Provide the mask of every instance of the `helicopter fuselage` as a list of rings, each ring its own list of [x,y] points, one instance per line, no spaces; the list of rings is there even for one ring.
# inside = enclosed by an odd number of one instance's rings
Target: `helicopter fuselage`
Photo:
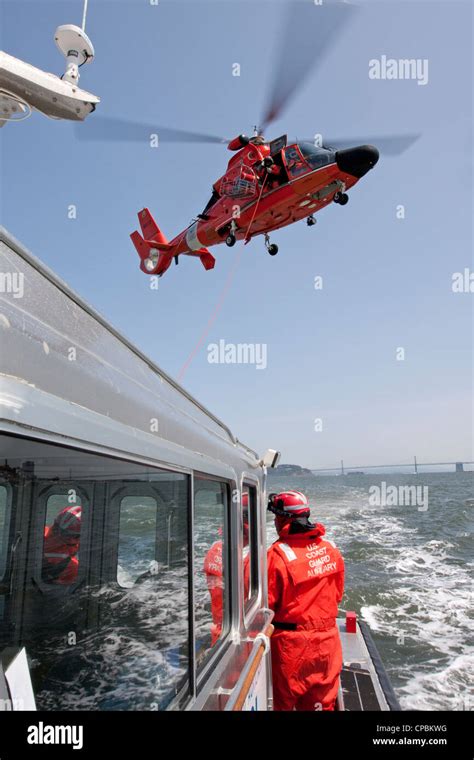
[[[153,239],[144,233],[145,240],[131,237],[141,258],[141,269],[148,274],[163,274],[174,258],[182,254],[200,257],[206,269],[214,267],[214,259],[207,248],[226,242],[229,246],[239,239],[247,242],[256,235],[267,234],[275,230],[306,218],[311,217],[350,189],[378,161],[378,151],[370,145],[336,152],[307,143],[295,143],[287,146],[285,141],[284,147],[271,153],[259,146],[245,145],[230,161],[226,172],[213,186],[216,200],[202,219],[198,218],[168,243],[160,233],[154,239],[158,245],[153,249]],[[269,164],[262,165],[262,155]]]

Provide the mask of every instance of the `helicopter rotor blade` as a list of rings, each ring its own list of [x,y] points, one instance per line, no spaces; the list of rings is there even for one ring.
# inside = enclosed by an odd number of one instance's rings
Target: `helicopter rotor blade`
[[[117,118],[97,116],[93,115],[86,123],[78,123],[74,126],[77,139],[87,141],[104,141],[113,142],[120,141],[149,143],[151,135],[157,135],[159,142],[224,144],[229,141],[224,138],[214,135],[166,127],[153,124],[137,123]]]
[[[324,147],[337,150],[360,145],[373,145],[382,153],[386,155],[399,155],[407,150],[421,137],[421,133],[415,134],[398,135],[382,136],[365,136],[361,138],[354,137],[333,139],[329,138],[324,140]],[[307,142],[313,142],[314,145],[314,139]]]
[[[302,86],[313,68],[322,61],[326,53],[333,45],[337,37],[356,10],[356,7],[342,0],[325,0],[320,4],[315,4],[314,0],[291,0],[287,4],[281,36],[276,48],[278,56],[273,71],[271,84],[267,101],[260,126],[263,131],[279,117],[290,101]]]

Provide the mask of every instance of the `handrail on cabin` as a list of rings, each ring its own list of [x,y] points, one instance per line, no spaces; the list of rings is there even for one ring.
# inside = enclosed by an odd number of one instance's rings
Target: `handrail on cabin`
[[[260,645],[242,685],[234,705],[231,711],[241,711],[252,684],[255,675],[266,650],[265,642],[260,639]],[[265,637],[270,638],[274,630],[274,626],[270,623],[264,632]]]

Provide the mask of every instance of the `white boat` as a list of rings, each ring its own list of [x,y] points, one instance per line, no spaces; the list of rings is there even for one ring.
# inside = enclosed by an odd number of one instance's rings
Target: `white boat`
[[[9,709],[74,710],[269,710],[272,705],[269,641],[273,612],[267,608],[266,567],[266,459],[239,441],[228,427],[131,344],[8,233],[0,227],[0,256],[3,288],[0,297],[1,374],[0,379],[1,436],[0,469],[0,698]],[[344,667],[337,706],[339,710],[382,710],[399,709],[366,625],[360,622],[351,634],[343,618],[338,621],[344,654]],[[80,542],[71,576],[45,552],[48,533],[60,512],[68,507],[81,507]],[[221,553],[220,574],[211,575],[204,569],[210,550]],[[242,494],[248,494],[248,547],[244,539]],[[211,602],[216,589],[220,612]]]

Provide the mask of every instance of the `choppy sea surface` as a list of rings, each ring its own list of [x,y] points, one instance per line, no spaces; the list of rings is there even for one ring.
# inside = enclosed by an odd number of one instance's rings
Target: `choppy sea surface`
[[[267,485],[270,492],[290,488],[305,492],[311,503],[312,519],[325,525],[328,537],[334,540],[344,556],[346,568],[345,594],[340,607],[354,610],[367,622],[401,705],[404,710],[474,710],[474,642],[473,575],[474,473],[409,474],[370,475],[271,477]],[[276,538],[269,514],[269,542]]]

